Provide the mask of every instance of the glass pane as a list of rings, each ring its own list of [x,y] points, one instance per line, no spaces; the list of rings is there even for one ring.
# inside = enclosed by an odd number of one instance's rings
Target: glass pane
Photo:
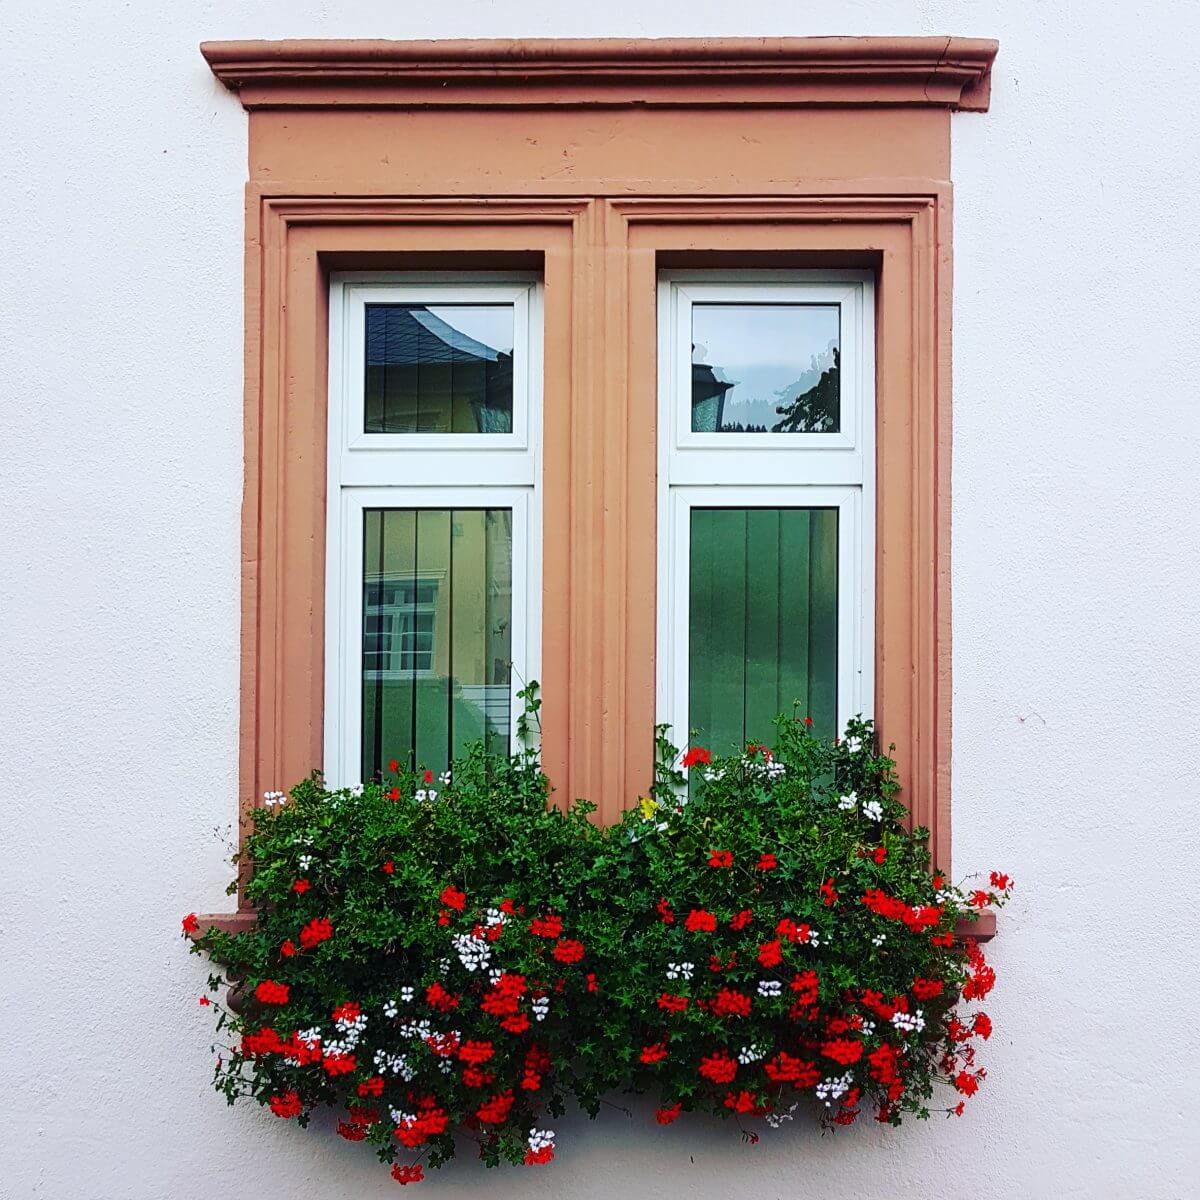
[[[513,367],[514,311],[512,305],[387,305],[366,305],[365,433],[511,433],[513,428]]]
[[[493,748],[504,749],[509,743],[512,597],[512,524],[511,509],[368,509],[364,515],[362,694],[363,707],[362,778],[372,778],[391,758],[440,772],[471,743],[485,738]]]
[[[837,562],[838,512],[832,508],[696,508],[691,511],[690,550],[689,706],[688,723],[694,741],[722,754],[744,747],[747,742],[774,743],[773,718],[781,712],[812,716],[816,735],[831,738],[837,733]]]
[[[808,433],[838,432],[840,419],[839,359],[840,355],[840,311],[838,305],[701,303],[692,306],[692,432]]]

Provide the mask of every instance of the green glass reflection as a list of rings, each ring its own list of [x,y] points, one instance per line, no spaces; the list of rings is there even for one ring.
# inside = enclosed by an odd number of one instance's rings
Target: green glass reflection
[[[372,304],[366,307],[365,433],[511,433],[513,429],[513,366],[514,310],[512,305],[439,305]]]
[[[816,735],[832,738],[837,732],[837,563],[838,513],[834,508],[697,508],[692,510],[690,537],[689,726],[695,743],[725,754],[750,742],[774,744],[773,717],[798,705],[798,714],[812,716]]]
[[[509,741],[512,601],[512,526],[511,509],[369,509],[364,513],[362,689],[362,777],[369,780],[391,759],[440,771],[469,744],[483,738],[494,748],[504,749]]]

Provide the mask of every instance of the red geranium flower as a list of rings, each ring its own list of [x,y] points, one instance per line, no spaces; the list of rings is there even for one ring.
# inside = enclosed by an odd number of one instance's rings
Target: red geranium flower
[[[975,1016],[972,1027],[975,1034],[986,1040],[991,1037],[992,1029],[992,1023],[989,1016],[985,1013],[981,1012]]]
[[[193,912],[186,915],[181,921],[183,932],[190,934],[198,931],[200,927],[197,915]]]
[[[482,1123],[489,1124],[503,1124],[507,1118],[514,1102],[514,1094],[511,1088],[492,1097],[477,1109],[475,1114]]]
[[[432,1007],[441,1012],[448,1012],[458,1006],[458,997],[448,992],[440,982],[436,981],[426,989],[426,1001]]]
[[[826,1042],[821,1046],[821,1050],[824,1055],[843,1065],[850,1065],[860,1060],[863,1052],[863,1046],[861,1042],[855,1039],[847,1038],[837,1038]]]
[[[990,897],[988,893],[980,890],[975,890],[967,900],[967,904],[975,907],[981,909],[987,906],[990,901]]]
[[[798,994],[797,1004],[812,1005],[817,1002],[819,985],[819,979],[816,973],[810,969],[795,975],[789,986],[794,991]]]
[[[307,879],[296,879],[291,886],[291,890],[297,894],[301,895],[308,891],[311,887],[311,882]]]
[[[562,922],[561,917],[554,915],[549,915],[543,918],[539,917],[533,918],[530,923],[530,932],[536,936],[546,938],[558,938],[562,931]]]
[[[423,781],[426,785],[433,783],[433,772],[427,768],[423,774]]]
[[[685,922],[685,928],[692,932],[713,932],[716,928],[716,919],[713,914],[705,910],[691,910]]]
[[[472,1065],[478,1066],[492,1058],[495,1052],[491,1041],[467,1040],[462,1043],[458,1051],[458,1055],[461,1060]]]
[[[668,924],[674,923],[675,919],[674,913],[664,897],[658,901],[656,908],[661,918],[663,923]]]
[[[366,1126],[356,1123],[350,1123],[339,1121],[337,1127],[337,1133],[346,1140],[353,1141],[361,1141],[365,1139],[367,1132]]]
[[[545,1164],[553,1160],[554,1154],[554,1149],[552,1145],[548,1145],[536,1150],[531,1148],[526,1151],[523,1161],[525,1165],[538,1165]]]
[[[331,922],[326,918],[314,918],[301,929],[299,936],[302,947],[307,950],[332,937],[333,930]]]
[[[529,1017],[523,1013],[518,1013],[504,1017],[500,1022],[501,1027],[511,1034],[518,1034],[526,1032],[530,1026]]]
[[[681,1103],[677,1102],[670,1106],[656,1109],[655,1114],[656,1122],[661,1125],[669,1125],[677,1119],[681,1112],[682,1107]]]
[[[753,916],[751,909],[744,909],[735,914],[729,923],[731,929],[739,931],[746,927],[751,921]]]
[[[716,868],[728,868],[732,867],[734,861],[732,852],[725,850],[711,850],[708,860],[708,866]]]
[[[806,716],[803,721],[804,725],[808,727],[812,726],[814,722],[811,716]]]
[[[761,945],[758,954],[758,961],[766,968],[772,968],[779,965],[782,961],[782,951],[780,939],[776,938]]]
[[[772,1058],[763,1063],[765,1073],[773,1082],[790,1082],[799,1087],[812,1087],[821,1079],[821,1073],[814,1063],[789,1054],[781,1050]]]
[[[384,1088],[384,1080],[382,1076],[374,1076],[358,1084],[357,1089],[357,1094],[361,1097],[365,1098],[371,1096],[380,1096]]]
[[[448,885],[441,893],[439,899],[447,907],[458,911],[462,911],[465,907],[467,897],[464,892],[457,889],[453,885]]]
[[[269,1100],[269,1107],[276,1116],[285,1119],[289,1119],[299,1115],[303,1107],[298,1093],[294,1091],[288,1091],[281,1094],[272,1095]]]
[[[722,988],[711,1003],[710,1010],[716,1015],[722,1017],[744,1017],[750,1014],[753,1003],[748,995],[729,988]]]
[[[658,1043],[650,1045],[644,1046],[640,1054],[640,1061],[645,1064],[653,1064],[664,1060],[667,1056],[667,1051],[665,1043]]]
[[[685,771],[698,764],[709,764],[712,760],[712,755],[710,751],[701,747],[695,747],[688,750],[684,756],[681,765]]]
[[[391,1175],[401,1185],[419,1182],[425,1178],[422,1164],[404,1165],[397,1163],[392,1166]]]
[[[339,1053],[323,1054],[321,1062],[322,1068],[331,1076],[353,1073],[357,1068],[357,1063],[355,1055]]]
[[[943,980],[918,977],[914,981],[912,988],[914,996],[920,1000],[930,1000],[943,993]]]
[[[392,801],[399,801],[401,794],[399,788],[394,786],[389,791],[387,794],[388,798]]]
[[[395,868],[393,860],[387,860],[382,865],[382,869],[384,873],[391,875],[394,873]]]
[[[211,1006],[211,1001],[208,996],[202,995],[199,999],[199,1004],[202,1006]]]
[[[756,864],[755,869],[764,871],[776,869],[778,866],[778,862],[774,853],[763,853]]]
[[[977,1076],[965,1071],[959,1073],[953,1078],[953,1083],[956,1089],[964,1095],[969,1096],[973,1095],[977,1092],[979,1085]]]
[[[584,955],[585,948],[582,942],[574,939],[559,939],[552,949],[552,956],[556,961],[566,964],[578,962]]]
[[[393,758],[389,760],[388,766],[389,770],[393,773],[397,772],[399,768],[399,763],[397,759]]]
[[[657,1006],[665,1011],[676,1013],[681,1013],[687,1009],[689,1002],[688,998],[683,996],[675,995],[663,992],[657,1000]]]
[[[827,879],[819,888],[820,893],[826,906],[831,906],[837,902],[838,898],[838,894],[834,888],[834,883],[833,879]]]
[[[281,944],[279,952],[281,956],[286,957],[294,956],[296,952],[296,946],[292,940],[288,939]]]
[[[881,864],[886,860],[888,851],[882,844],[870,851],[870,856],[876,864]]]
[[[288,1004],[289,992],[288,985],[268,979],[260,983],[255,990],[255,996],[261,1003],[283,1005]]]
[[[727,1083],[732,1081],[737,1073],[738,1063],[724,1051],[719,1051],[702,1058],[699,1068],[700,1075],[714,1083]]]
[[[991,886],[1001,891],[1008,891],[1012,889],[1013,885],[1012,879],[1007,875],[992,871],[990,874],[989,881]]]

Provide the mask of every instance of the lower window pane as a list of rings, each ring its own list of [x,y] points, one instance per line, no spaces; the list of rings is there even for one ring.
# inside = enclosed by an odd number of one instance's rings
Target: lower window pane
[[[691,511],[689,605],[689,726],[696,742],[723,754],[751,742],[774,743],[773,716],[797,707],[798,716],[812,716],[816,735],[831,738],[837,733],[837,683],[838,511],[833,508],[696,508]]]
[[[364,513],[362,688],[362,777],[369,780],[392,759],[441,772],[468,744],[485,738],[493,748],[505,749],[509,742],[512,602],[512,513],[510,509],[369,509]]]

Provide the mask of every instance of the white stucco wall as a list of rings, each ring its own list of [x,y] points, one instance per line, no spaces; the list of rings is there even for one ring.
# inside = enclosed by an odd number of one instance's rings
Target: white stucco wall
[[[0,1197],[154,1200],[221,1195],[269,1200],[396,1195],[396,1187],[362,1149],[223,1103],[209,1090],[208,1019],[195,1003],[206,971],[176,937],[182,912],[225,907],[225,845],[236,808],[239,501],[241,481],[241,241],[246,119],[237,101],[213,80],[196,49],[202,38],[313,36],[462,37],[556,35],[957,34],[1000,38],[991,113],[955,117],[954,668],[955,865],[1005,869],[1020,882],[991,953],[999,972],[987,1083],[962,1120],[828,1138],[796,1127],[746,1148],[729,1127],[662,1129],[611,1110],[597,1123],[560,1121],[560,1159],[551,1169],[490,1173],[464,1160],[422,1187],[439,1196],[551,1197],[1054,1197],[1187,1197],[1200,1191],[1194,1104],[1200,942],[1195,907],[1200,540],[1197,535],[1200,162],[1193,61],[1200,11],[1190,3],[712,0],[667,7],[633,0],[570,6],[545,0],[326,3],[322,0],[90,5],[12,2],[0,11],[4,69],[0,110],[0,758],[6,766],[0,832]]]

